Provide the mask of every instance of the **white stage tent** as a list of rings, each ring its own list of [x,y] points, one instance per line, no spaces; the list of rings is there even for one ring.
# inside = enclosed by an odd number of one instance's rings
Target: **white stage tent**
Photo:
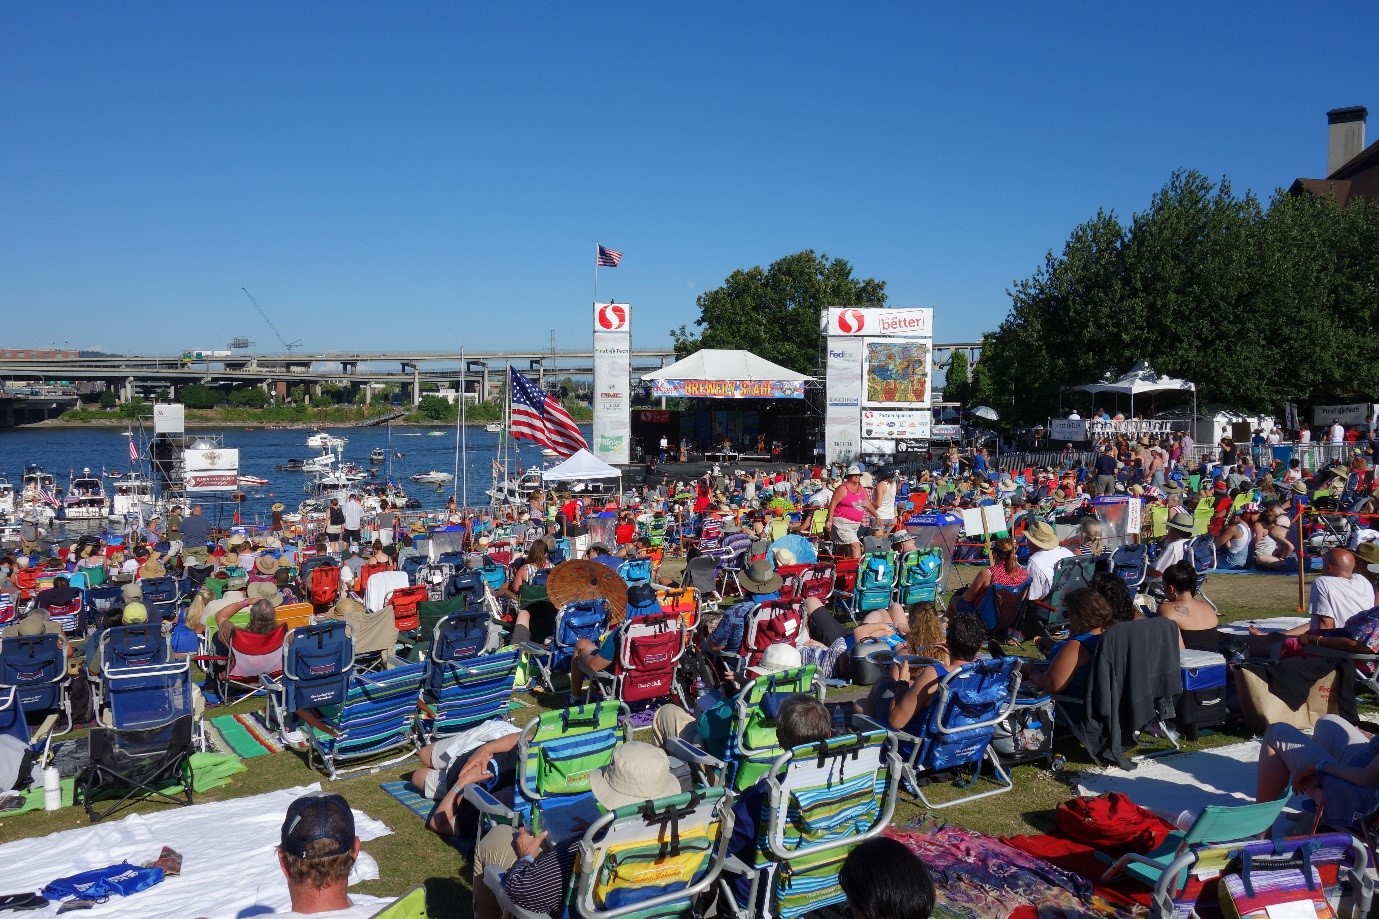
[[[1135,395],[1139,394],[1164,391],[1193,391],[1194,417],[1196,413],[1196,387],[1194,383],[1160,375],[1145,361],[1141,360],[1129,371],[1118,378],[1089,384],[1067,387],[1067,390],[1088,392],[1093,394],[1102,393],[1124,394],[1129,396],[1129,410],[1128,415],[1133,416]]]
[[[651,383],[653,396],[713,398],[803,398],[805,384],[814,378],[791,370],[744,350],[702,349],[666,367],[642,375],[641,379]]]

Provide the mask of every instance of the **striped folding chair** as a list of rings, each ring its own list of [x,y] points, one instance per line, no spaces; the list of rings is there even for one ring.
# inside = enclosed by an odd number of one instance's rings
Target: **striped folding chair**
[[[337,779],[340,773],[389,765],[407,759],[418,746],[418,702],[425,670],[425,663],[415,663],[369,673],[356,672],[352,675],[342,704],[297,711],[308,746],[308,766],[312,767],[318,757],[331,780]],[[341,768],[341,764],[363,760],[362,764]],[[394,754],[380,761],[385,754]]]
[[[522,649],[515,647],[508,647],[491,654],[466,657],[454,660],[433,656],[426,661],[420,702],[421,732],[427,743],[437,738],[455,734],[488,720],[498,718],[506,719]]]

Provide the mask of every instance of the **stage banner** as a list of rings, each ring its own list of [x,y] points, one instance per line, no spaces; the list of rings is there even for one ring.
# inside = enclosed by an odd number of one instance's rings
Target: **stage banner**
[[[866,338],[863,358],[864,394],[863,407],[927,407],[931,406],[930,383],[932,348],[932,339]]]
[[[834,307],[827,310],[822,317],[823,333],[831,338],[839,336],[858,336],[900,338],[933,338],[933,308]]]
[[[630,414],[630,305],[622,303],[594,303],[593,419],[590,445],[593,453],[608,464],[624,465],[630,462],[631,433]]]
[[[721,398],[726,399],[749,398],[778,399],[803,399],[805,390],[805,381],[729,380],[674,380],[652,379],[651,396],[657,397]]]
[[[1080,419],[1052,419],[1049,426],[1049,440],[1079,442],[1088,440],[1088,421]]]
[[[184,488],[189,493],[222,492],[234,492],[238,486],[237,472],[239,463],[239,448],[208,448],[204,449],[187,449],[183,451],[184,473]]]

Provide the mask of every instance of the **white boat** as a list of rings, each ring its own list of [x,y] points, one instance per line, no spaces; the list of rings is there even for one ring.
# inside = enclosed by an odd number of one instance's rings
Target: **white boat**
[[[269,480],[265,478],[249,475],[239,474],[238,481],[240,484],[259,487],[265,486],[269,484]]]
[[[15,499],[13,486],[3,474],[0,474],[0,517],[6,517],[14,514],[15,508]]]
[[[306,461],[301,465],[301,471],[308,473],[322,473],[331,471],[335,468],[336,457],[332,454],[328,453],[324,453]]]
[[[69,520],[105,520],[109,513],[109,502],[101,477],[92,474],[89,468],[83,468],[83,473],[79,476],[74,475],[69,482],[69,487],[64,500],[65,517]]]
[[[136,518],[141,516],[147,520],[155,511],[154,483],[137,472],[133,472],[114,486],[114,492],[111,498],[110,516],[115,519]]]
[[[496,483],[486,492],[492,500],[493,506],[523,505],[528,504],[531,494],[543,487],[540,470],[532,470],[525,473],[518,479],[506,479]]]
[[[490,433],[501,433],[503,430],[503,426],[501,422],[494,421],[496,422],[491,422],[485,425],[485,430]]]
[[[423,473],[414,474],[410,478],[411,481],[422,484],[438,484],[436,485],[448,484],[454,480],[454,475],[447,472],[433,470]]]
[[[347,438],[339,437],[318,431],[314,433],[307,438],[306,445],[310,447],[327,450],[337,450],[343,447],[347,442]]]
[[[31,464],[26,467],[22,480],[19,509],[23,515],[32,515],[42,523],[48,523],[55,519],[55,505],[61,506],[56,496],[54,476],[35,464]]]
[[[434,436],[432,437],[441,436],[445,436],[447,432],[443,431],[428,431],[426,436]]]
[[[370,453],[370,463],[373,465],[380,465],[386,460],[386,453],[382,447],[374,447]]]

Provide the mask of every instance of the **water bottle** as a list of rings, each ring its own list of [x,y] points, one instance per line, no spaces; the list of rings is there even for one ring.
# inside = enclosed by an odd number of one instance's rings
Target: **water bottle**
[[[61,796],[60,777],[59,769],[55,765],[50,765],[43,770],[44,805],[45,811],[56,811],[62,806]]]
[[[835,706],[832,711],[832,723],[834,735],[839,735],[845,732],[846,728],[846,721],[842,706]]]

